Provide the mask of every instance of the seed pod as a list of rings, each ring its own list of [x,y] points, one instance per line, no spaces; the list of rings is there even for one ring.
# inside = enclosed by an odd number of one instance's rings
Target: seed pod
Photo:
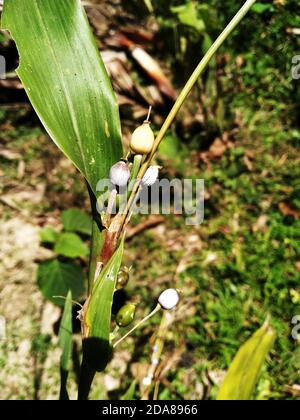
[[[131,150],[136,154],[140,154],[142,155],[147,154],[151,152],[153,147],[155,138],[154,139],[154,134],[150,126],[150,121],[146,121],[134,131],[132,135],[130,146]]]
[[[110,172],[109,176],[110,180],[113,184],[117,186],[122,187],[126,186],[130,177],[130,171],[126,163],[122,161],[119,161],[119,162],[112,166]]]
[[[172,309],[178,304],[179,300],[179,295],[176,289],[166,289],[165,291],[160,294],[158,301],[161,307],[166,310],[170,310]]]
[[[142,179],[142,185],[148,187],[153,185],[156,181],[158,177],[159,173],[159,167],[157,166],[150,166],[147,170],[145,174]]]
[[[120,289],[125,288],[128,283],[130,279],[130,270],[132,269],[125,266],[119,271],[117,279],[117,289]]]
[[[132,304],[126,304],[119,310],[116,316],[116,322],[119,327],[126,327],[134,320],[136,308],[136,305]]]

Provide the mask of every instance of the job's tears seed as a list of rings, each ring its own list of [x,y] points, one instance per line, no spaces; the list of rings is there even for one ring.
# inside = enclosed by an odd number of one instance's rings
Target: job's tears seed
[[[159,175],[159,167],[157,166],[150,166],[147,170],[143,178],[142,179],[142,185],[146,186],[147,187],[152,186],[156,181]]]
[[[119,162],[112,166],[110,172],[109,177],[111,182],[116,186],[122,187],[126,186],[130,177],[130,171],[127,164],[123,161],[119,161]]]
[[[161,307],[166,310],[170,310],[174,308],[178,304],[179,300],[179,295],[176,289],[169,288],[160,294],[158,301]]]
[[[130,146],[132,152],[143,155],[151,152],[153,148],[155,137],[154,139],[154,134],[150,126],[150,121],[146,121],[134,131],[132,135]]]
[[[117,289],[120,289],[125,288],[128,283],[130,279],[130,268],[129,268],[125,266],[119,271],[117,279]]]
[[[118,312],[116,318],[116,322],[119,327],[126,327],[134,320],[136,308],[136,305],[132,304],[125,304]]]

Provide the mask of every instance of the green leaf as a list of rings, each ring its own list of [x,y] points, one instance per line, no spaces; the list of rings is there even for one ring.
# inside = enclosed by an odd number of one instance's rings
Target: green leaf
[[[85,341],[84,346],[86,359],[91,367],[97,371],[102,371],[106,366],[110,359],[112,351],[110,341],[110,335],[111,315],[113,299],[116,286],[117,276],[121,266],[124,247],[124,238],[117,250],[103,269],[95,283],[84,318],[85,325],[88,329],[88,337]]]
[[[273,329],[270,328],[268,320],[240,349],[231,365],[219,392],[217,399],[220,400],[248,400],[251,398],[261,370],[266,358],[274,343],[276,335]]]
[[[159,150],[159,154],[164,158],[175,160],[177,157],[182,158],[179,156],[180,150],[181,152],[182,147],[178,138],[171,133],[169,133],[164,137],[164,141],[160,143]]]
[[[252,10],[252,11],[257,13],[260,14],[264,13],[266,11],[273,11],[274,9],[272,4],[258,3],[257,3],[253,5]]]
[[[17,71],[32,105],[52,139],[87,179],[93,192],[96,196],[96,185],[99,180],[107,177],[110,167],[122,156],[121,135],[119,113],[115,95],[105,68],[97,48],[83,8],[79,0],[5,0],[1,25],[3,29],[8,29],[16,43],[20,57],[20,66]]]
[[[89,249],[87,246],[77,234],[73,233],[62,233],[59,238],[55,246],[54,251],[58,254],[69,258],[84,257],[89,254]]]
[[[62,220],[64,227],[65,231],[78,232],[83,234],[90,235],[91,234],[91,230],[92,224],[91,219],[88,214],[85,213],[85,212],[75,208],[73,209],[69,209],[63,212],[61,218],[62,216]]]
[[[134,396],[135,394],[137,384],[137,380],[136,379],[132,381],[129,387],[125,393],[120,399],[121,400],[129,401],[130,400],[135,400]]]
[[[45,298],[57,305],[62,306],[64,305],[63,299],[55,298],[53,296],[67,296],[68,291],[71,289],[74,299],[80,299],[84,291],[84,275],[81,267],[74,263],[63,263],[57,260],[50,260],[40,264],[38,268],[37,279],[38,285]]]
[[[176,14],[178,19],[181,24],[194,28],[197,32],[202,33],[205,31],[205,24],[203,20],[204,19],[199,18],[197,5],[195,2],[191,1],[186,4],[174,7],[171,7],[171,13]]]
[[[59,237],[59,232],[58,232],[53,228],[49,226],[46,226],[46,227],[40,230],[39,233],[41,241],[41,242],[45,243],[49,243],[54,244],[57,240]]]
[[[68,374],[70,369],[70,365],[72,352],[72,335],[73,331],[72,324],[72,293],[70,290],[65,301],[64,310],[62,318],[60,325],[59,334],[59,346],[61,347],[62,351],[60,362],[61,387],[60,388],[60,400],[68,400],[67,384]]]

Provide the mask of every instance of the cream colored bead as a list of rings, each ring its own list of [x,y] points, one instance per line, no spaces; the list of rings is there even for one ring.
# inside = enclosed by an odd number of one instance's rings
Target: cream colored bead
[[[152,130],[148,121],[146,121],[134,131],[132,135],[130,146],[131,150],[136,154],[143,154],[141,155],[147,154],[151,152],[153,147],[155,138],[154,139],[154,134]]]

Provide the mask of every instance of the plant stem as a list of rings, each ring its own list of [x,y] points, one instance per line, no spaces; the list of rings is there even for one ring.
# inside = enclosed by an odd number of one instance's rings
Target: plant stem
[[[224,30],[219,36],[207,52],[196,68],[188,81],[178,97],[174,105],[160,130],[158,135],[156,138],[153,149],[146,162],[144,163],[150,162],[157,150],[160,143],[171,125],[185,100],[200,76],[202,74],[217,51],[245,16],[256,1],[257,0],[247,0],[245,3],[235,16]]]
[[[196,68],[184,87],[177,99],[174,105],[161,128],[156,138],[152,151],[142,165],[137,179],[142,179],[154,156],[161,142],[174,120],[184,102],[198,79],[205,70],[217,51],[245,16],[256,1],[257,0],[247,0],[245,3],[235,16],[224,30],[219,36],[207,52]],[[128,211],[131,207],[139,187],[139,183],[136,183],[133,189],[126,208],[123,215],[122,224],[124,225]]]
[[[99,260],[100,253],[104,243],[104,238],[103,227],[100,220],[99,214],[97,211],[97,202],[96,198],[88,186],[90,198],[92,214],[92,226],[91,247],[89,263],[88,288],[88,296],[90,295],[94,282],[95,278],[95,274]]]

